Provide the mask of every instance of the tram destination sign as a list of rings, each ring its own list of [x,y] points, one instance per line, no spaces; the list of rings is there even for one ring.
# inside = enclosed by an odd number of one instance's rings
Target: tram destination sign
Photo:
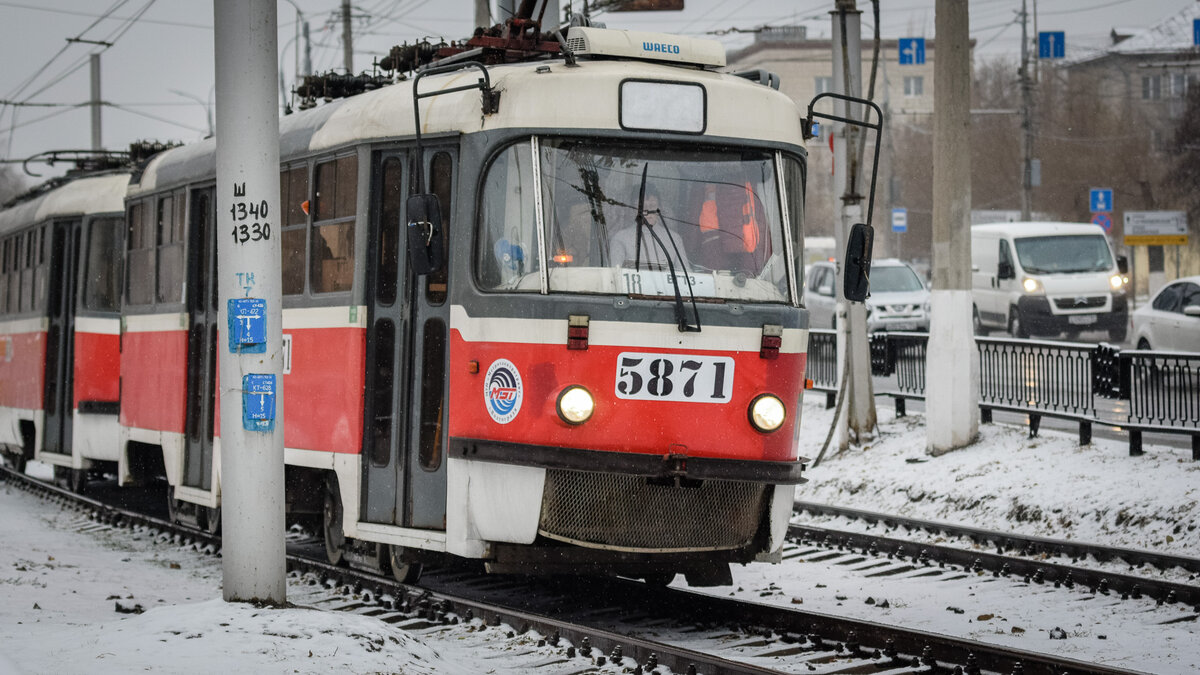
[[[1153,246],[1166,245],[1188,245],[1188,226],[1186,213],[1182,211],[1129,211],[1124,213],[1124,244],[1128,246],[1147,245]]]

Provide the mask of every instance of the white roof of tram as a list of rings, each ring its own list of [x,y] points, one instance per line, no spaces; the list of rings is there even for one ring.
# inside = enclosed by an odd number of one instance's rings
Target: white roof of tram
[[[0,233],[5,233],[57,217],[83,216],[87,214],[120,213],[124,211],[124,199],[130,176],[123,172],[77,178],[56,187],[47,192],[0,212]]]
[[[544,129],[551,133],[598,129],[619,131],[620,84],[629,79],[701,84],[705,89],[706,125],[703,134],[678,134],[682,138],[724,137],[802,145],[801,111],[785,94],[745,78],[706,70],[641,61],[580,59],[577,67],[568,67],[561,59],[495,66],[488,68],[492,86],[502,93],[497,114],[483,115],[480,90],[476,88],[422,99],[419,105],[423,134],[468,133],[509,128]],[[357,143],[413,137],[415,126],[413,114],[413,79],[407,80],[281,118],[281,156],[314,153]],[[149,164],[131,195],[154,190],[160,185],[174,184],[181,170],[193,179],[201,175],[195,162],[204,162],[212,171],[215,142],[212,138],[158,154]],[[482,76],[478,68],[466,68],[452,73],[423,77],[419,85],[422,93],[474,84]]]

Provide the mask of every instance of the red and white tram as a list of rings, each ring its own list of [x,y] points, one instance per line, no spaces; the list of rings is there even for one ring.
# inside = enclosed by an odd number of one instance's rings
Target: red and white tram
[[[800,112],[769,81],[718,72],[725,54],[717,42],[574,26],[565,39],[572,53],[484,66],[462,54],[402,81],[287,116],[281,122],[281,213],[269,226],[282,243],[286,486],[289,512],[320,517],[330,558],[375,562],[410,580],[428,556],[446,554],[484,560],[492,571],[616,573],[661,580],[683,572],[694,585],[725,582],[729,563],[778,559],[803,461],[797,452],[808,320],[800,296],[806,154]],[[115,194],[88,201],[102,212],[74,217],[78,235],[54,216],[3,215],[5,281],[21,283],[37,254],[90,256],[99,223],[125,222],[109,237],[124,246],[119,356],[113,346],[119,322],[108,305],[94,327],[97,370],[120,368],[119,415],[110,426],[75,424],[75,448],[110,444],[122,485],[165,474],[173,515],[216,530],[221,500],[220,423],[217,413],[216,237],[239,235],[215,229],[215,140],[158,153],[137,175],[101,178]],[[20,445],[26,428],[40,445],[51,416],[37,411],[43,366],[14,357],[48,342],[46,302],[31,297],[4,314],[0,441]],[[74,401],[116,402],[117,395],[77,369]],[[93,273],[83,266],[83,317]],[[512,52],[483,49],[473,55],[503,59]],[[87,466],[64,454],[63,466]]]
[[[53,465],[56,473],[81,490],[92,464],[117,459],[120,345],[120,288],[124,227],[123,204],[130,175],[128,169],[69,174],[16,201],[0,212],[0,445],[18,468],[31,458]]]

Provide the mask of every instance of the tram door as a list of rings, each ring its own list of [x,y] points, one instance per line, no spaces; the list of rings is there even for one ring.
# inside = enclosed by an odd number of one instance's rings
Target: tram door
[[[46,451],[68,455],[72,454],[73,380],[75,313],[78,281],[77,275],[81,226],[80,220],[72,220],[41,228],[41,237],[34,240],[36,247],[32,254],[36,259],[35,264],[41,265],[47,250],[45,238],[49,237],[50,264],[48,268],[39,266],[39,273],[48,270],[47,306],[49,322],[47,336],[43,403],[45,412],[43,447]]]
[[[384,154],[376,167],[368,289],[371,298],[367,349],[365,444],[365,482],[363,512],[367,521],[438,530],[445,529],[446,499],[445,428],[447,418],[445,372],[448,347],[448,261],[444,261],[440,271],[421,277],[411,275],[407,262],[404,201],[416,189],[412,174],[416,166],[410,154]],[[450,232],[456,156],[453,148],[428,148],[423,158],[424,188],[440,197],[445,231]]]
[[[208,490],[212,489],[213,440],[215,409],[215,393],[217,357],[216,348],[218,313],[216,277],[215,196],[213,188],[191,190],[189,205],[187,292],[186,305],[189,318],[187,376],[187,393],[186,438],[182,481],[185,486]]]

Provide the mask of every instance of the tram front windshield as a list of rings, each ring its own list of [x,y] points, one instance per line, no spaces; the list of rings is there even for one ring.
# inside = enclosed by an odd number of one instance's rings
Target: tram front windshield
[[[484,288],[501,291],[541,291],[543,278],[549,291],[646,296],[673,296],[676,281],[685,296],[745,301],[788,302],[788,275],[775,155],[766,151],[647,146],[600,140],[543,140],[510,145],[489,164],[484,184],[476,274]],[[541,201],[541,231],[536,208]]]

